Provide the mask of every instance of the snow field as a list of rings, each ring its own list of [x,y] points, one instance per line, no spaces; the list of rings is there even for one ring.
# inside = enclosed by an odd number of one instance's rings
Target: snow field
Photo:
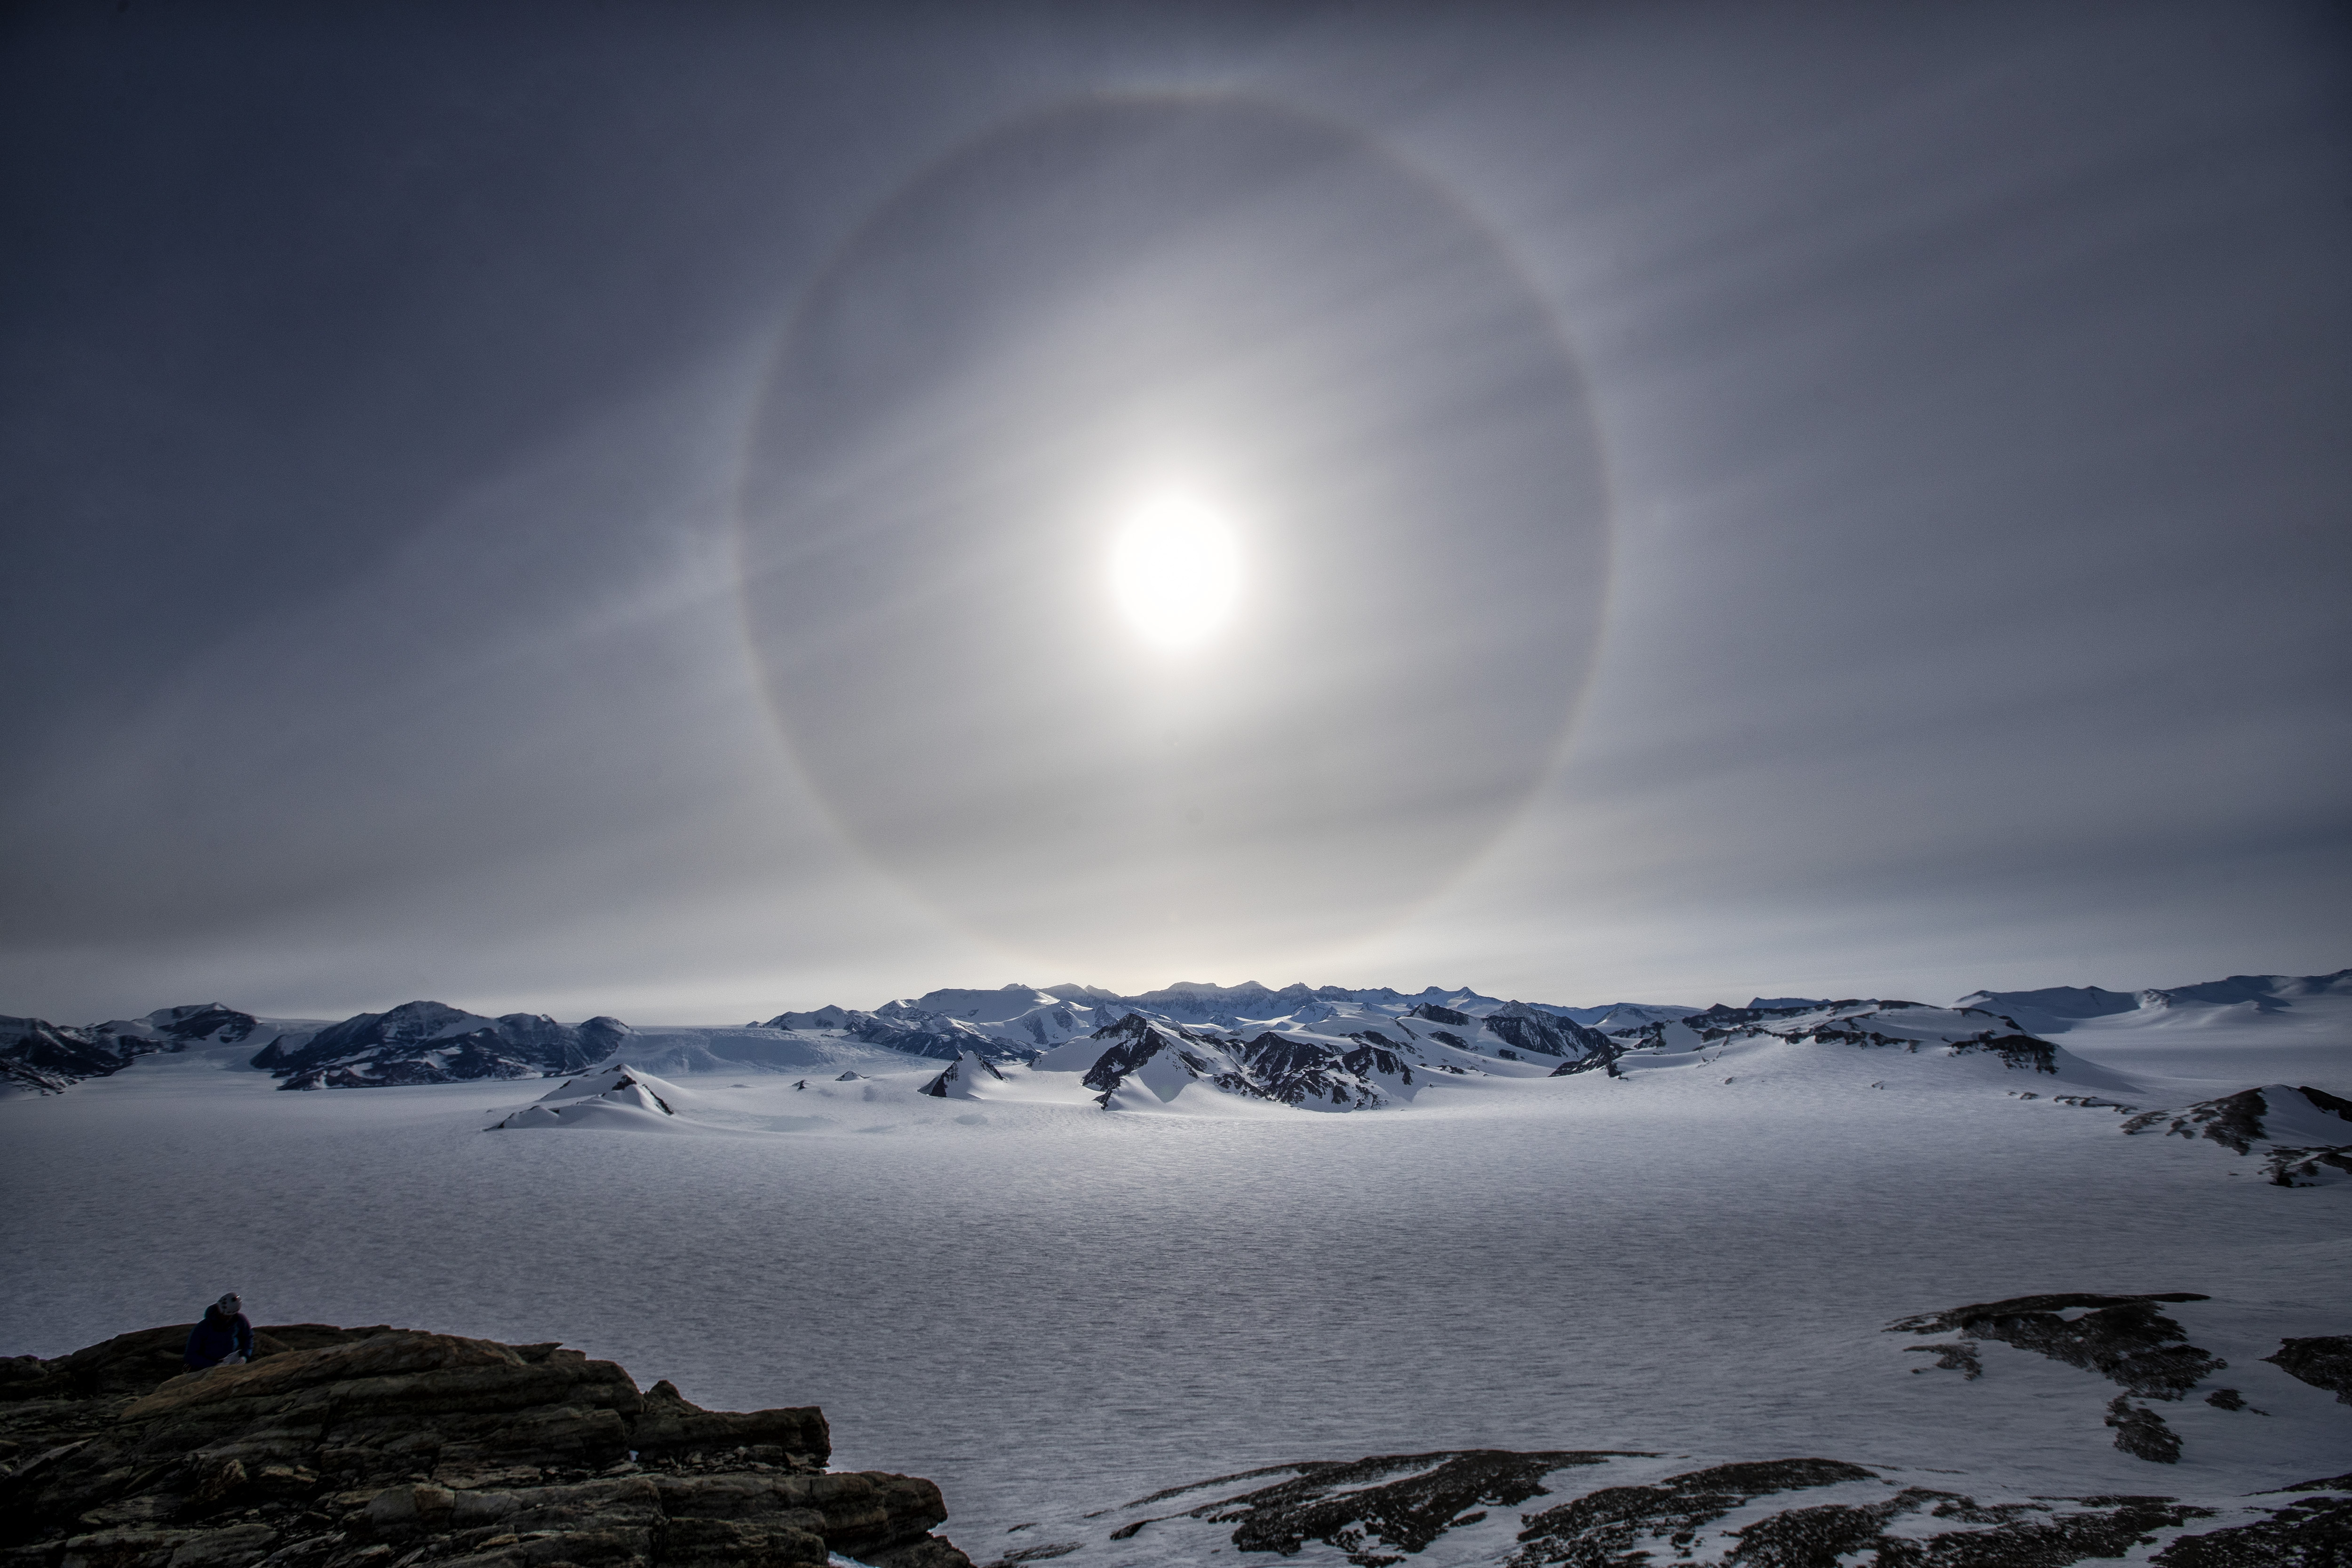
[[[916,1092],[943,1064],[852,1082],[721,1074],[684,1079],[700,1136],[482,1130],[560,1085],[504,1081],[293,1095],[193,1052],[41,1100],[1,1101],[0,1352],[54,1354],[124,1330],[179,1320],[234,1287],[260,1321],[389,1322],[514,1341],[560,1339],[717,1408],[820,1403],[834,1424],[839,1467],[899,1469],[939,1480],[954,1513],[944,1531],[984,1562],[1015,1523],[1259,1465],[1463,1447],[1656,1449],[1712,1458],[1811,1455],[1980,1476],[2023,1491],[2238,1492],[2352,1469],[2352,1409],[2261,1363],[2284,1336],[2347,1331],[2347,1187],[2283,1191],[2211,1142],[2120,1134],[2117,1111],[2054,1102],[2089,1084],[2002,1068],[1997,1058],[1767,1041],[1628,1061],[1628,1077],[1433,1081],[1410,1110],[1352,1114],[1108,1115],[1082,1096],[937,1100]],[[2091,1373],[1988,1342],[1980,1381],[1938,1371],[1883,1325],[1902,1315],[2041,1290],[2204,1291],[2215,1300],[2170,1309],[2263,1416],[2189,1402],[2158,1406],[2188,1445],[2181,1466],[2152,1466],[2114,1451],[2100,1415],[2116,1387]],[[2210,1097],[2204,1082],[2179,1096],[2116,1095],[2146,1107]]]

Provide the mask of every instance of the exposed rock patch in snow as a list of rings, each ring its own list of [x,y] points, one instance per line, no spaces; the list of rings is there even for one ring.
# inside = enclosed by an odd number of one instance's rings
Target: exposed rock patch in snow
[[[1992,1339],[2099,1373],[2135,1395],[2179,1401],[2198,1383],[2228,1363],[2187,1342],[2182,1325],[2158,1310],[2158,1306],[2210,1300],[2192,1292],[2126,1297],[2063,1292],[1978,1304],[1897,1321],[1886,1331],[1918,1333],[1957,1332],[1964,1339]]]
[[[2123,1130],[2131,1134],[2162,1128],[2164,1133],[2213,1141],[2242,1155],[2250,1153],[2254,1143],[2314,1141],[2340,1133],[2352,1142],[2352,1102],[2312,1088],[2273,1084],[2197,1103],[2180,1111],[2158,1110],[2134,1117]]]
[[[1017,1528],[1036,1544],[1010,1550],[989,1568],[1047,1560],[1150,1568],[1206,1562],[1221,1552],[1268,1552],[1307,1563],[1387,1568],[1421,1554],[1454,1568],[1594,1568],[1661,1561],[1785,1568],[1843,1563],[1982,1568],[2051,1568],[2134,1554],[2168,1568],[2235,1568],[2276,1563],[2335,1563],[2352,1542],[2352,1496],[2328,1482],[2308,1484],[2315,1496],[2049,1496],[1946,1470],[1916,1471],[1813,1457],[1692,1464],[1691,1458],[1626,1452],[1474,1449],[1271,1467],[1160,1490],[1120,1507],[1032,1521]]]
[[[2352,1405],[2352,1336],[2336,1335],[2286,1339],[2276,1354],[2263,1358],[2303,1383],[2334,1392],[2339,1404]]]
[[[922,1088],[921,1094],[940,1099],[972,1099],[978,1086],[986,1081],[1003,1082],[1005,1075],[984,1057],[974,1051],[967,1051]]]
[[[2295,1442],[2315,1439],[2326,1425],[2305,1395],[2262,1366],[2273,1366],[2303,1384],[2337,1393],[2339,1403],[2352,1403],[2352,1339],[2326,1336],[2280,1339],[2276,1352],[2241,1364],[2225,1387],[2221,1381],[2231,1363],[2189,1341],[2189,1331],[2162,1308],[2203,1310],[2212,1299],[2192,1291],[2142,1295],[2052,1293],[1977,1304],[1896,1320],[1886,1332],[1957,1334],[1956,1340],[1905,1347],[1907,1351],[1937,1352],[1936,1369],[1960,1371],[1969,1383],[1987,1376],[1982,1343],[1995,1342],[2095,1373],[2118,1386],[2101,1417],[2117,1450],[2141,1460],[2173,1465],[2189,1457],[2210,1460],[2210,1446],[2254,1443],[2292,1450]],[[2209,1416],[2193,1406],[2169,1419],[2154,1405],[2183,1406],[2200,1387],[2207,1389],[2201,1404],[2225,1416]],[[2249,1336],[2224,1316],[2205,1324],[2244,1345]],[[2193,1415],[2194,1443],[2171,1422]],[[2044,1394],[2045,1405],[2055,1417],[2063,1404]],[[2258,1390],[2250,1402],[2241,1387]]]
[[[2210,1141],[2242,1156],[2260,1152],[2264,1155],[2263,1175],[2273,1185],[2317,1186],[2352,1178],[2352,1102],[2313,1087],[2270,1084],[2200,1102],[2179,1110],[2158,1110],[2135,1115],[2121,1129],[2129,1135],[2158,1131],[2163,1135]]]

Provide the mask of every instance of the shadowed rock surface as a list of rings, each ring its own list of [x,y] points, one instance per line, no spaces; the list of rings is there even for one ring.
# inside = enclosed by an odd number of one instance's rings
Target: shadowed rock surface
[[[2116,1430],[2115,1447],[2124,1452],[2150,1462],[2178,1463],[2181,1450],[2180,1440],[2159,1414],[2146,1407],[2132,1405],[2127,1395],[2118,1394],[2109,1405],[2105,1424]]]
[[[2280,1352],[2263,1360],[2277,1366],[2301,1382],[2336,1393],[2337,1403],[2352,1405],[2352,1336],[2318,1336],[2282,1340]]]
[[[1678,1548],[1688,1545],[1699,1529],[1761,1495],[1875,1479],[1873,1472],[1854,1465],[1816,1458],[1715,1466],[1652,1485],[1604,1488],[1559,1507],[1528,1516],[1518,1537],[1524,1546],[1513,1563],[1526,1568],[1545,1564],[1601,1564],[1627,1560],[1645,1539],[1663,1537]]]
[[[19,1568],[345,1568],[465,1563],[468,1568],[720,1568],[824,1564],[835,1552],[885,1568],[968,1568],[968,1559],[929,1530],[946,1517],[939,1489],[928,1480],[882,1473],[829,1474],[829,1427],[815,1407],[736,1413],[702,1411],[665,1381],[642,1394],[622,1368],[552,1344],[513,1345],[404,1330],[290,1324],[257,1330],[255,1362],[176,1376],[188,1324],[127,1334],[62,1358],[0,1361],[0,1562]]]
[[[1459,1453],[1391,1457],[1312,1467],[1306,1475],[1229,1500],[1202,1515],[1216,1522],[1237,1522],[1231,1540],[1239,1550],[1296,1554],[1307,1540],[1319,1540],[1344,1552],[1358,1564],[1393,1563],[1398,1558],[1377,1549],[1378,1543],[1417,1553],[1473,1509],[1511,1507],[1543,1493],[1542,1477],[1562,1468],[1596,1464],[1615,1455],[1601,1452],[1522,1452],[1480,1450]]]
[[[2135,1296],[2060,1293],[2015,1298],[1898,1320],[1886,1331],[1958,1333],[1964,1339],[1992,1339],[2096,1373],[2145,1399],[2179,1400],[2208,1374],[2224,1369],[2227,1363],[2186,1342],[2180,1324],[2158,1311],[2158,1305],[2208,1300],[2192,1292]],[[2072,1321],[2060,1314],[2079,1309],[2091,1309]]]
[[[1231,1551],[1294,1556],[1320,1542],[1360,1568],[1391,1568],[1426,1551],[1442,1563],[1510,1568],[1634,1568],[1685,1561],[1751,1568],[2057,1568],[2129,1556],[2175,1568],[2232,1568],[2259,1563],[2337,1568],[2352,1559],[2352,1495],[2265,1500],[1996,1494],[1988,1502],[1947,1482],[1916,1485],[1849,1462],[1811,1457],[1727,1463],[1660,1475],[1654,1453],[1470,1450],[1373,1457],[1345,1463],[1305,1462],[1233,1474],[1165,1490],[1050,1527],[1015,1526],[1026,1544],[1010,1550],[989,1568],[1066,1558],[1071,1563],[1200,1563]],[[2296,1489],[2341,1491],[2342,1479]]]

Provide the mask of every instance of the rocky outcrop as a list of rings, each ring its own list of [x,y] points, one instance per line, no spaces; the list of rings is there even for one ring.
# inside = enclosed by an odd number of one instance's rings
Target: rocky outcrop
[[[296,1043],[277,1039],[252,1058],[251,1065],[282,1078],[283,1089],[361,1088],[480,1079],[532,1078],[579,1072],[611,1058],[625,1045],[631,1032],[616,1019],[600,1016],[569,1026],[540,1015],[512,1014],[492,1019],[429,1001],[415,1001],[383,1014],[362,1014],[325,1027]]]
[[[2305,1384],[2333,1392],[2340,1404],[2352,1405],[2352,1336],[2336,1335],[2284,1339],[2279,1352],[2263,1359]]]
[[[1823,1568],[1850,1562],[1886,1568],[2051,1568],[2115,1559],[2147,1547],[2162,1568],[2237,1568],[2275,1563],[2340,1564],[2352,1548],[2352,1495],[2248,1500],[2124,1496],[2057,1497],[1974,1486],[1938,1470],[1925,1486],[1845,1460],[1801,1456],[1678,1467],[1653,1454],[1602,1451],[1465,1450],[1279,1466],[1168,1489],[1123,1505],[1017,1527],[1032,1543],[1009,1552],[990,1568],[1065,1558],[1076,1563],[1208,1562],[1223,1551],[1297,1555],[1317,1542],[1360,1568],[1390,1568],[1424,1552],[1447,1563],[1508,1568],[1633,1568],[1644,1563],[1717,1562],[1749,1568]],[[2341,1479],[2290,1489],[2341,1492]]]
[[[919,1092],[934,1098],[971,1098],[975,1088],[989,1081],[1003,1082],[1004,1075],[988,1059],[975,1052],[967,1051],[926,1084]]]
[[[2005,1300],[1898,1320],[1887,1331],[1927,1333],[1956,1332],[1965,1339],[1992,1339],[2099,1373],[2135,1395],[2177,1401],[2200,1381],[2228,1363],[2187,1342],[2181,1324],[2158,1310],[2158,1305],[2206,1300],[2208,1297],[2186,1292],[2136,1296],[2057,1293]],[[2069,1320],[2060,1314],[2079,1310],[2081,1316]]]
[[[2203,1379],[2228,1367],[2226,1362],[2188,1342],[2182,1325],[2158,1310],[2159,1305],[2207,1300],[2201,1294],[2178,1292],[2140,1296],[2054,1293],[1982,1303],[1897,1320],[1887,1332],[1957,1333],[1956,1341],[1906,1347],[1938,1354],[1937,1368],[1962,1371],[1970,1382],[1983,1374],[1974,1341],[1993,1340],[2097,1373],[2121,1386],[2105,1411],[2105,1424],[2116,1431],[2113,1445],[2119,1450],[2151,1462],[2174,1463],[2179,1459],[2182,1443],[2159,1413],[2132,1400],[2178,1402]],[[2226,1408],[2243,1408],[2218,1398],[2221,1391],[2210,1401]]]
[[[2158,1110],[2132,1116],[2121,1131],[2134,1135],[2150,1132],[2210,1142],[2242,1156],[2260,1152],[2264,1155],[2264,1175],[2271,1184],[2290,1187],[2323,1186],[2352,1176],[2352,1101],[2313,1087],[2275,1084],[2252,1088],[2178,1110]]]
[[[642,1394],[623,1368],[553,1344],[515,1345],[397,1329],[290,1325],[257,1330],[254,1363],[175,1376],[187,1324],[127,1334],[54,1361],[0,1361],[0,1562],[12,1568],[386,1568],[462,1563],[468,1568],[814,1568],[836,1552],[884,1568],[969,1568],[964,1555],[929,1531],[946,1517],[938,1488],[915,1477],[829,1473],[830,1430],[814,1407],[726,1414],[699,1409],[665,1381]]]

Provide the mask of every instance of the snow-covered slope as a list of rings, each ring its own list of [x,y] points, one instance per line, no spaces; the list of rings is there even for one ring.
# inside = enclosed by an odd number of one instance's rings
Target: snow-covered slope
[[[2027,1031],[2063,1042],[2081,1055],[2119,1068],[2242,1084],[2269,1080],[2315,1084],[2337,1094],[2352,1095],[2352,969],[2315,976],[2235,975],[2220,981],[2126,993],[2084,986],[1970,994],[1955,1004],[2004,1014]]]
[[[699,1108],[701,1098],[666,1080],[625,1065],[618,1065],[570,1079],[530,1105],[494,1122],[491,1130],[594,1127],[613,1131],[677,1131],[688,1128],[679,1113]]]

